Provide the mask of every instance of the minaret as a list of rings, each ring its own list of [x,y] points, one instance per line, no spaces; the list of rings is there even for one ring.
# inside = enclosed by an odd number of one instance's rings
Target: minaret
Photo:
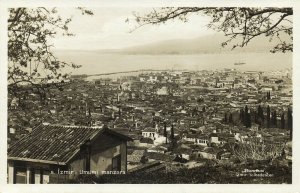
[[[158,133],[159,129],[158,124],[155,124],[155,132]]]

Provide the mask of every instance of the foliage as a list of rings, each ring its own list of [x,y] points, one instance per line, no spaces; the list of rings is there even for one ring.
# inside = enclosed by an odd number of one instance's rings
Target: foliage
[[[270,107],[268,104],[267,109],[267,128],[270,128],[270,118],[271,110],[270,112]]]
[[[238,143],[231,146],[231,150],[234,156],[240,160],[241,161],[245,161],[249,159],[256,160],[267,160],[271,161],[281,156],[281,153],[284,147],[284,146],[279,144],[275,144],[265,143],[255,139],[251,139],[253,140],[249,140],[249,143]]]
[[[228,163],[210,164],[206,164],[203,166],[189,169],[185,168],[182,168],[176,171],[172,172],[159,171],[146,173],[144,172],[127,174],[123,175],[103,175],[98,177],[90,175],[80,176],[77,179],[69,181],[68,183],[86,183],[84,184],[92,183],[103,184],[101,183],[136,184],[207,184],[229,184],[227,183],[236,184],[254,184],[263,183],[267,184],[270,183],[274,184],[287,183],[292,183],[292,169],[290,165],[281,164],[277,162],[279,164],[269,165],[263,164],[259,162],[255,161],[247,164],[239,164],[230,162]],[[237,174],[240,174],[244,169],[263,170],[267,173],[273,174],[273,177],[249,177],[251,176],[243,177],[237,176]]]
[[[288,122],[287,126],[289,130],[290,128],[290,140],[292,140],[293,134],[293,121],[292,110],[291,112],[290,108],[288,108],[287,119],[287,124]]]
[[[70,33],[68,26],[72,20],[71,18],[63,19],[59,14],[56,8],[46,8],[42,7],[36,8],[26,8],[21,7],[17,8],[9,8],[8,29],[8,80],[9,94],[20,98],[20,89],[24,84],[32,86],[34,92],[40,94],[42,100],[46,99],[46,91],[49,90],[48,82],[63,82],[68,75],[63,73],[61,70],[68,66],[72,68],[78,68],[79,66],[72,63],[68,63],[61,61],[53,54],[52,50],[51,39],[55,38],[59,34],[67,36],[73,36],[74,34]],[[93,15],[92,12],[83,8],[79,8],[82,14]]]
[[[230,43],[233,43],[232,48],[248,46],[246,45],[254,38],[261,35],[265,35],[271,41],[275,38],[279,39],[280,42],[270,52],[280,52],[293,51],[293,42],[292,44],[293,36],[292,23],[293,8],[279,8],[271,7],[263,8],[241,7],[164,7],[159,9],[154,9],[146,14],[141,15],[138,13],[134,13],[135,19],[138,25],[137,28],[150,24],[156,25],[165,23],[169,20],[173,20],[178,19],[184,22],[188,22],[189,15],[194,14],[201,15],[199,14],[210,16],[211,20],[207,26],[207,27],[223,33],[230,38],[221,44],[223,47]],[[289,40],[283,40],[283,36],[287,36]],[[238,40],[238,42],[234,42],[233,40]]]

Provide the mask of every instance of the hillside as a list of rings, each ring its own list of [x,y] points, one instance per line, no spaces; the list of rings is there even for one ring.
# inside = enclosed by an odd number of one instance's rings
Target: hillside
[[[179,39],[157,42],[149,44],[131,47],[120,50],[116,50],[115,52],[129,54],[147,54],[151,55],[162,54],[191,54],[224,53],[228,52],[237,53],[249,52],[262,53],[269,53],[272,47],[278,43],[278,40],[274,40],[271,42],[269,42],[269,39],[263,36],[258,37],[250,42],[247,47],[241,48],[237,47],[237,48],[233,50],[231,49],[233,44],[229,44],[229,45],[223,48],[221,45],[221,43],[226,41],[228,38],[222,35],[216,34],[215,35],[205,36],[192,39]]]

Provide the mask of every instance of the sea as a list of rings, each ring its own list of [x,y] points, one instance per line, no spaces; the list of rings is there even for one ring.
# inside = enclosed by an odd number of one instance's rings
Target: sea
[[[280,71],[293,68],[292,53],[222,53],[214,54],[170,55],[143,55],[107,53],[108,54],[99,53],[92,51],[70,51],[66,52],[57,52],[56,55],[59,59],[68,62],[72,62],[82,67],[76,69],[66,69],[66,72],[74,74],[83,74],[92,75],[109,73],[133,71],[146,69],[159,70],[186,70],[190,71],[213,70],[220,70],[225,68],[234,69],[241,71]],[[240,65],[236,65],[236,63],[243,63]],[[117,76],[115,74],[110,76]]]

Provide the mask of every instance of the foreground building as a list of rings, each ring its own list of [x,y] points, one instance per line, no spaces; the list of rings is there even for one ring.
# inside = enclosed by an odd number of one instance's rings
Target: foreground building
[[[11,145],[8,150],[8,183],[30,183],[34,184],[55,183],[59,183],[63,180],[67,179],[71,179],[80,174],[91,174],[100,175],[108,173],[125,173],[127,170],[127,143],[131,138],[111,130],[105,127],[68,126],[54,125],[40,125],[32,130],[33,131]]]

